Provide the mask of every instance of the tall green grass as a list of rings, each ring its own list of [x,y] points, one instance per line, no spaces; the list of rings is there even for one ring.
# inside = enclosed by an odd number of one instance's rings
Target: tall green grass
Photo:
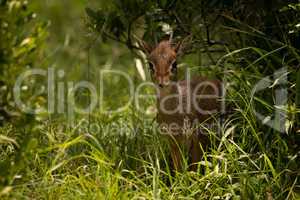
[[[262,75],[253,71],[245,70],[225,63],[227,67],[223,74],[228,84],[225,102],[232,112],[226,116],[221,128],[221,134],[211,130],[207,130],[213,142],[209,150],[205,154],[197,172],[191,172],[187,170],[188,166],[181,172],[172,171],[168,146],[163,136],[158,133],[154,119],[139,113],[132,107],[118,115],[110,116],[104,116],[97,112],[92,114],[91,123],[99,124],[102,128],[96,131],[92,129],[88,130],[84,116],[78,116],[78,126],[71,128],[62,125],[62,121],[45,122],[18,134],[20,138],[34,136],[35,140],[27,142],[25,151],[18,142],[17,130],[11,126],[1,128],[1,160],[12,159],[11,155],[26,152],[25,167],[16,161],[21,157],[16,156],[11,167],[19,166],[11,178],[11,184],[0,191],[1,199],[269,199],[299,199],[299,152],[290,145],[293,132],[280,133],[262,124],[256,117],[254,111],[258,103],[250,95],[254,82],[260,79]],[[125,132],[112,128],[112,124],[121,122],[129,127]],[[259,108],[269,108],[267,104],[261,104]],[[218,70],[218,68],[212,67],[205,70]],[[264,97],[271,94],[263,93]],[[243,78],[244,77],[253,77],[253,79]],[[289,87],[294,87],[292,83]]]

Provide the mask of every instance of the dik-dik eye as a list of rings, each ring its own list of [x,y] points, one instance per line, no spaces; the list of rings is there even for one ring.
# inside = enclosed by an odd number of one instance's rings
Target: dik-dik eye
[[[171,66],[171,71],[172,73],[176,73],[177,71],[177,63],[178,62],[174,61]]]
[[[153,63],[149,62],[149,68],[151,73],[155,73],[153,72],[155,71]]]

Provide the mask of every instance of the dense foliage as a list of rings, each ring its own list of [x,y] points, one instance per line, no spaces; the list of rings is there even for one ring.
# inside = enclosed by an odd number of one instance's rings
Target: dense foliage
[[[300,5],[298,1],[242,0],[211,1],[173,0],[152,1],[136,0],[87,1],[83,0],[65,1],[50,1],[0,0],[0,199],[269,199],[300,199],[300,193],[300,71],[299,67],[300,53]],[[68,122],[69,101],[66,105],[64,112],[26,114],[15,105],[13,90],[16,79],[26,70],[36,68],[53,68],[55,72],[64,71],[64,77],[59,77],[58,82],[66,86],[70,82],[87,81],[99,87],[99,70],[113,69],[128,73],[136,86],[143,82],[134,66],[136,57],[142,59],[139,44],[142,39],[152,45],[172,34],[174,41],[184,41],[184,56],[180,58],[179,73],[182,78],[186,69],[190,68],[193,74],[217,77],[226,84],[226,113],[220,134],[208,129],[212,143],[210,150],[206,152],[197,172],[173,172],[170,162],[170,152],[167,144],[157,130],[154,113],[150,112],[155,104],[153,98],[142,101],[147,113],[140,113],[133,103],[119,114],[104,114],[100,108],[88,114],[76,114],[72,126]],[[47,79],[35,77],[25,81],[22,90],[22,99],[30,108],[47,108]],[[122,78],[107,75],[104,79],[105,90],[102,105],[106,108],[116,108],[128,100],[128,91]],[[77,103],[85,106],[90,97],[89,93],[80,90],[76,95]],[[268,87],[252,95],[256,84],[262,80],[268,80]],[[278,91],[286,91],[287,101],[278,101]],[[257,117],[256,110],[267,116],[262,119]],[[65,98],[70,92],[65,88]],[[143,71],[147,72],[147,65],[144,65]],[[281,118],[273,114],[280,113]]]
[[[28,2],[21,0],[11,0],[7,1],[1,1],[0,6],[1,13],[0,16],[0,24],[1,28],[0,37],[0,85],[1,89],[0,100],[0,123],[7,120],[10,118],[15,118],[20,117],[20,110],[17,109],[14,103],[14,98],[12,93],[12,89],[16,79],[19,74],[26,69],[34,68],[41,59],[43,52],[43,43],[47,34],[45,30],[47,24],[39,22],[36,18],[36,14],[28,9]],[[28,102],[32,105],[34,105],[39,102]],[[31,84],[35,84],[33,81]],[[25,91],[26,87],[24,87]]]
[[[298,133],[299,123],[299,101],[299,68],[300,27],[299,22],[299,3],[292,1],[180,1],[173,0],[160,1],[121,1],[115,0],[97,10],[89,8],[86,10],[90,20],[90,28],[99,33],[103,40],[111,39],[127,45],[132,50],[138,50],[139,46],[135,45],[142,39],[153,44],[168,35],[172,35],[175,40],[184,40],[188,37],[185,53],[207,58],[200,61],[199,73],[204,74],[208,70],[230,84],[227,88],[226,104],[235,112],[227,117],[229,124],[235,124],[236,133],[234,139],[243,150],[254,157],[266,155],[276,170],[283,171],[288,169],[294,172],[281,174],[279,181],[294,183],[298,181],[294,173],[299,166],[297,159],[292,161],[286,158],[299,154],[299,137]],[[273,126],[281,126],[281,131],[275,130],[261,123],[259,118],[255,116],[255,110],[270,114],[277,110],[271,107],[277,103],[276,91],[284,86],[278,84],[284,75],[276,75],[283,67],[287,76],[286,85],[288,100],[280,105],[287,116],[285,123],[281,123],[279,118],[273,120]],[[255,84],[264,77],[273,75],[274,81],[270,86],[270,90],[257,93],[253,100],[251,94]],[[243,120],[251,120],[249,127],[242,123]],[[269,186],[268,180],[261,188],[268,190]],[[205,70],[201,65],[208,65]],[[279,190],[272,187],[274,192]],[[248,194],[249,199],[253,191]],[[265,117],[264,121],[271,120]],[[253,130],[248,132],[248,128]],[[239,168],[235,173],[239,173]],[[240,110],[244,116],[241,116]]]

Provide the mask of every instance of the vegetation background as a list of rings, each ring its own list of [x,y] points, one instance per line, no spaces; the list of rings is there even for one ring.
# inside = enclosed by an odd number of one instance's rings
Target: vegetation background
[[[94,1],[78,0],[68,1],[48,0],[44,1],[0,0],[0,185],[0,199],[269,199],[300,199],[300,153],[299,125],[300,85],[299,55],[300,41],[300,3],[296,1],[247,1],[243,0],[231,1],[178,1],[174,0],[152,1],[130,0]],[[186,171],[175,173],[171,171],[168,147],[163,138],[158,132],[154,121],[155,115],[150,108],[156,103],[153,98],[142,103],[147,113],[138,112],[133,104],[121,113],[107,115],[97,109],[87,115],[75,115],[72,127],[69,123],[67,100],[64,112],[51,114],[45,111],[33,114],[25,114],[16,107],[12,93],[16,78],[27,69],[40,68],[45,69],[54,68],[55,72],[64,71],[64,76],[58,80],[66,86],[69,81],[76,82],[87,80],[99,87],[99,69],[121,70],[129,74],[137,85],[143,81],[136,68],[135,58],[137,52],[134,48],[136,36],[152,44],[166,33],[166,23],[174,30],[174,40],[181,40],[191,35],[192,42],[187,50],[187,55],[180,60],[180,73],[183,77],[186,68],[192,69],[193,75],[215,76],[227,83],[226,104],[231,111],[226,117],[220,135],[208,129],[213,142],[210,151],[206,153],[198,173]],[[34,77],[27,80],[22,87],[22,100],[32,108],[43,108],[47,106],[47,80],[42,77]],[[105,109],[118,107],[128,100],[128,88],[124,87],[126,80],[113,76],[106,76],[104,80],[105,88],[103,105]],[[258,93],[252,98],[251,91],[256,83],[264,77],[269,76],[284,66],[287,71],[287,83],[283,86],[288,92],[288,101],[279,108],[274,107],[276,90],[281,88],[280,79],[275,77],[268,90]],[[287,114],[283,133],[263,124],[256,116],[254,111],[258,110],[266,115],[274,113],[275,109],[284,110]],[[89,92],[80,89],[76,94],[76,102],[83,107],[89,103]],[[151,94],[150,89],[145,89],[145,94]],[[147,66],[143,69],[147,72]]]

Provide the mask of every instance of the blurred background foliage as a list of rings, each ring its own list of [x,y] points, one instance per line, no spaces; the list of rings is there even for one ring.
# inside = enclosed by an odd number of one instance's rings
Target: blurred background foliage
[[[1,19],[0,17],[1,27],[0,58],[1,66],[0,68],[1,72],[0,79],[1,91],[0,102],[1,108],[0,123],[11,117],[20,115],[15,108],[12,90],[14,83],[18,75],[25,69],[34,68],[36,63],[42,62],[43,58],[43,54],[44,42],[47,35],[47,23],[44,23],[36,19],[36,14],[28,10],[28,1],[1,1]]]
[[[80,0],[67,1],[49,0],[0,0],[0,177],[0,198],[67,199],[73,198],[100,199],[131,199],[135,198],[156,199],[178,198],[209,199],[293,199],[299,198],[299,138],[300,72],[299,68],[300,28],[300,5],[298,1],[268,0],[183,1],[171,0],[153,1],[131,0],[94,1]],[[122,113],[115,115],[105,115],[98,108],[89,115],[75,115],[75,126],[68,126],[67,111],[67,102],[63,113],[50,114],[46,112],[31,114],[25,114],[16,107],[12,92],[16,78],[27,69],[40,68],[44,69],[53,68],[57,74],[61,69],[66,73],[58,79],[67,87],[67,81],[76,82],[87,79],[99,89],[99,69],[121,70],[129,74],[136,85],[143,82],[140,71],[138,74],[136,58],[142,58],[137,41],[144,40],[153,45],[166,36],[171,30],[175,41],[186,40],[185,54],[180,61],[180,76],[183,77],[187,68],[191,69],[194,75],[203,75],[217,77],[227,83],[227,92],[226,103],[233,112],[229,114],[222,129],[223,137],[210,133],[217,143],[207,154],[209,165],[205,166],[207,172],[195,174],[186,172],[177,176],[171,173],[169,167],[167,146],[159,135],[153,122],[154,115],[147,116],[140,113],[132,105]],[[255,100],[250,96],[253,85],[263,77],[271,75],[281,67],[286,67],[289,81],[285,86],[288,91],[288,101],[282,108],[288,115],[285,125],[285,132],[281,133],[262,124],[255,116],[254,108],[266,114],[274,113],[275,93],[279,79],[275,79],[269,90],[258,93]],[[47,80],[42,77],[34,77],[25,81],[22,87],[22,100],[32,108],[45,108],[47,104]],[[123,77],[105,76],[103,84],[105,85],[103,105],[105,109],[118,107],[130,97]],[[84,107],[89,101],[89,93],[83,89],[76,92],[77,103]],[[146,110],[155,103],[151,100],[143,102]],[[126,125],[126,130],[120,130],[116,124]],[[88,120],[101,127],[89,127]],[[143,59],[143,71],[147,73],[147,65]],[[151,93],[146,88],[145,93]]]

